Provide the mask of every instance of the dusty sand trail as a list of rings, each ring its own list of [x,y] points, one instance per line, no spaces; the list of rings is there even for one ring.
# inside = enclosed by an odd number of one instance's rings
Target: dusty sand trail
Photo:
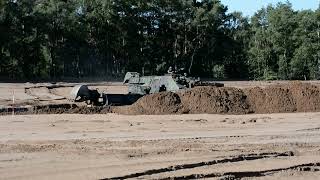
[[[106,179],[110,178],[119,179],[197,179],[203,178],[222,179],[232,178],[255,179],[318,179],[320,167],[320,113],[297,113],[293,114],[265,114],[243,115],[169,115],[147,116],[128,116],[112,114],[98,115],[79,115],[75,114],[51,115],[0,116],[0,179]]]

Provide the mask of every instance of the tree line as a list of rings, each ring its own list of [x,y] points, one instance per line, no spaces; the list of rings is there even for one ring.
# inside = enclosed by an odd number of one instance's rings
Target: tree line
[[[148,0],[0,0],[0,78],[8,80],[63,80],[69,78],[120,78],[128,71],[136,71],[146,75],[161,74],[165,73],[169,66],[184,68],[189,75],[219,79],[253,79],[257,80],[286,79],[318,79],[320,75],[320,9],[295,11],[289,2],[270,5],[257,11],[252,17],[243,16],[241,12],[228,13],[228,7],[217,0]]]

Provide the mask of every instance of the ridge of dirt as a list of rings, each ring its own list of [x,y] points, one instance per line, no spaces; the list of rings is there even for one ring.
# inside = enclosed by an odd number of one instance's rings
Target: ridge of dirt
[[[295,101],[290,90],[282,87],[275,87],[271,86],[273,87],[267,87],[263,89],[258,87],[246,90],[244,90],[247,95],[247,100],[253,112],[258,113],[275,113],[290,112],[294,112],[297,110]]]
[[[276,85],[268,86],[265,88],[260,88],[258,87],[254,88],[244,89],[244,91],[247,96],[247,100],[250,105],[253,112],[256,113],[275,113],[298,112],[316,112],[320,111],[320,91],[318,87],[308,83],[294,82],[287,85]]]
[[[114,107],[113,112],[124,114],[134,115],[139,114],[185,114],[189,113],[191,114],[198,113],[221,114],[245,114],[250,113],[249,105],[246,101],[246,96],[242,90],[240,89],[228,87],[216,87],[204,86],[202,87],[197,87],[176,93],[170,92],[164,92],[148,95],[141,98],[135,103],[131,106],[119,107]]]
[[[180,92],[179,95],[181,99],[182,105],[184,107],[186,112],[191,113],[206,113],[223,114],[227,113],[234,114],[245,114],[249,113],[249,105],[246,101],[246,96],[242,90],[235,88],[228,87],[224,88],[210,87],[198,87]]]
[[[214,87],[210,86],[198,87],[175,93],[171,92],[165,92],[144,96],[131,106],[119,107],[115,107],[111,110],[116,113],[133,115],[146,114],[179,114],[188,113],[193,114],[197,113],[220,114],[230,114],[267,113],[310,112],[320,112],[320,91],[318,87],[308,83],[294,82],[287,85],[273,85],[262,88],[258,87],[243,89],[227,87]]]
[[[14,108],[14,110],[16,115],[35,114],[103,114],[112,113],[111,108],[110,106],[106,107],[96,107],[78,106],[75,104],[51,104],[47,105],[41,105],[30,107],[18,107]],[[13,108],[12,107],[10,108],[4,108],[0,109],[0,115],[11,115],[12,113]]]
[[[120,107],[113,107],[113,112],[124,114],[164,114],[183,113],[184,111],[181,102],[180,96],[176,93],[170,92],[159,92],[161,93],[152,94],[145,96],[141,98],[136,102],[133,105]]]

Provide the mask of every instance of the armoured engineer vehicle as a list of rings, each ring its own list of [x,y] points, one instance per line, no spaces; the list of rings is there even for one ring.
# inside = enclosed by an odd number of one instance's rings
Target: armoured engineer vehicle
[[[145,95],[150,94],[166,91],[177,92],[177,91],[198,86],[210,86],[223,87],[224,85],[220,83],[205,82],[200,80],[200,78],[188,77],[184,74],[185,75],[171,73],[161,76],[142,76],[136,72],[127,72],[124,79],[123,84],[127,85],[128,89],[128,94],[112,94],[100,93],[96,90],[89,89],[87,85],[81,85],[75,86],[71,92],[70,96],[72,101],[79,102],[85,102],[89,105],[99,106],[112,105],[129,105],[135,102],[141,97]]]

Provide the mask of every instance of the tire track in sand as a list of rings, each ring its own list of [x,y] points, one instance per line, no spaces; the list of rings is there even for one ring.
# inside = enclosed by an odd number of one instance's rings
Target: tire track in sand
[[[171,172],[184,169],[191,169],[193,168],[207,166],[232,162],[249,161],[268,158],[286,157],[290,156],[294,156],[293,152],[289,151],[290,152],[278,153],[277,152],[267,153],[253,154],[241,155],[234,157],[227,158],[218,160],[215,160],[203,162],[194,163],[177,165],[156,169],[152,169],[137,173],[130,174],[122,176],[108,178],[104,178],[100,180],[109,180],[122,179],[137,178],[142,176],[160,174],[160,173]],[[197,176],[199,175],[194,175]]]

